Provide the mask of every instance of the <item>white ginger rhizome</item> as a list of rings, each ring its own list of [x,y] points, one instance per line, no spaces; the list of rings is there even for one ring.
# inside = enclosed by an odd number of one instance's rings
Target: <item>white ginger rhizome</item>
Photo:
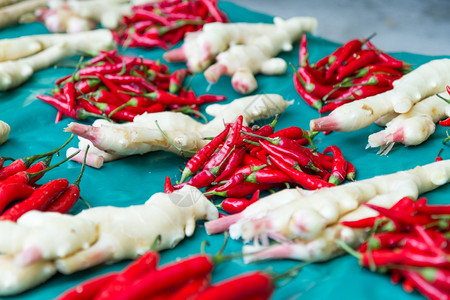
[[[317,26],[317,20],[310,17],[296,17],[286,20],[276,17],[273,24],[257,23],[213,23],[205,24],[202,31],[188,34],[182,47],[168,52],[163,57],[168,61],[186,61],[189,69],[195,73],[205,71],[205,76],[209,83],[216,83],[221,76],[225,74],[231,76],[233,88],[239,93],[246,94],[253,92],[258,86],[254,75],[260,73],[270,75],[277,75],[285,73],[287,65],[283,59],[274,57],[283,51],[291,51],[293,48],[292,44],[300,40],[303,34],[314,32]]]
[[[246,244],[243,248],[245,262],[267,259],[295,259],[307,261],[324,261],[345,253],[338,245],[336,240],[342,240],[355,248],[362,242],[369,232],[362,230],[356,230],[340,225],[341,220],[357,220],[376,215],[375,211],[361,205],[366,202],[389,208],[402,198],[406,196],[417,199],[420,194],[430,191],[447,183],[450,179],[450,160],[440,161],[409,170],[349,183],[334,187],[311,191],[307,191],[299,189],[287,189],[260,199],[240,213],[204,223],[208,234],[213,234],[228,230],[232,238],[236,239],[241,238],[246,242],[254,241],[252,245]]]
[[[107,262],[119,261],[125,259],[135,259],[151,249],[156,251],[173,248],[183,239],[193,235],[197,220],[210,220],[218,218],[218,210],[197,188],[186,186],[172,194],[158,193],[154,194],[144,204],[125,207],[104,206],[87,209],[76,215],[65,215],[57,213],[34,211],[24,214],[16,223],[9,221],[0,221],[0,264],[2,268],[0,278],[8,278],[8,280],[0,280],[0,295],[12,295],[29,289],[45,281],[57,272],[68,274]]]

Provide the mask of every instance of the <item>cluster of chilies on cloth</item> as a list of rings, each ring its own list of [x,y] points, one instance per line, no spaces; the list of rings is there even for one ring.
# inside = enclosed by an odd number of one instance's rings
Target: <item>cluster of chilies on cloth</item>
[[[186,1],[178,0],[165,0],[140,5],[132,7],[132,12],[131,16],[124,16],[118,29],[113,32],[118,44],[128,47],[139,47],[150,48],[159,47],[168,50],[170,46],[174,45],[181,41],[187,33],[201,30],[205,23],[218,22],[229,22],[225,13],[218,8],[217,4],[217,0],[190,0]]]
[[[348,250],[358,258],[361,265],[375,271],[385,272],[389,271],[392,277],[392,282],[396,284],[403,280],[403,287],[407,292],[411,292],[415,289],[429,299],[450,299],[450,264],[448,259],[450,251],[450,246],[448,242],[449,228],[450,205],[429,205],[426,198],[421,198],[416,201],[409,197],[404,197],[389,209],[371,204],[364,204],[379,213],[379,215],[355,221],[345,221],[340,224],[353,228],[372,228],[373,234],[355,251]]]
[[[170,72],[168,66],[160,62],[150,59],[119,55],[115,49],[111,51],[104,51],[84,64],[72,74],[62,77],[55,82],[57,86],[53,91],[53,95],[38,95],[37,98],[55,107],[58,111],[55,122],[59,122],[63,115],[79,120],[89,117],[106,118],[115,121],[133,121],[135,116],[145,113],[161,112],[167,110],[178,111],[197,114],[201,104],[225,100],[225,96],[205,95],[197,96],[194,92],[183,87],[184,79],[191,73],[186,69],[181,69]]]
[[[286,274],[275,275],[262,271],[253,271],[237,275],[212,284],[213,273],[215,266],[228,258],[220,253],[216,255],[200,254],[190,256],[158,267],[159,253],[152,251],[148,251],[120,272],[115,272],[99,276],[84,282],[67,291],[58,297],[57,300],[80,299],[126,299],[130,300],[137,299],[167,299],[180,300],[195,299],[200,300],[215,299],[236,299],[270,299],[276,287],[276,281]]]
[[[312,138],[316,134],[305,131],[298,127],[290,127],[274,131],[277,118],[270,124],[254,129],[242,125],[243,116],[239,116],[235,122],[227,124],[225,129],[194,155],[187,163],[177,184],[172,186],[168,177],[164,192],[169,193],[186,185],[190,185],[200,189],[206,188],[205,196],[217,196],[227,198],[219,205],[228,213],[236,213],[257,200],[259,191],[294,186],[298,186],[310,190],[337,185],[347,179],[353,180],[355,176],[355,168],[350,162],[346,160],[341,150],[335,145],[326,147],[322,153],[315,148]],[[244,198],[253,194],[251,201]]]
[[[299,94],[308,105],[316,109],[321,113],[329,112],[346,103],[382,93],[393,88],[392,82],[400,78],[411,70],[410,66],[406,63],[391,56],[379,49],[367,39],[354,39],[339,47],[332,53],[322,58],[314,64],[309,64],[309,55],[307,47],[307,39],[304,35],[300,44],[299,57],[299,68],[294,74],[294,85]]]
[[[53,156],[72,140],[72,136],[68,141],[58,148],[46,153],[33,155],[18,159],[14,159],[6,157],[0,157],[0,221],[8,220],[15,221],[28,211],[37,210],[53,212],[66,213],[73,207],[80,197],[80,190],[79,186],[84,169],[83,164],[80,174],[74,183],[70,184],[66,178],[54,179],[42,185],[36,182],[42,178],[45,173],[67,161],[70,157],[54,165],[50,165]],[[13,161],[7,165],[3,163],[10,160]]]

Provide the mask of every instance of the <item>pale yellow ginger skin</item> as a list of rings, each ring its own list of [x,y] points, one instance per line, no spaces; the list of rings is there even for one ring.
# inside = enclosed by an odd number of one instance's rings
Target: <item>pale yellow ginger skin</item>
[[[27,80],[32,76],[35,71],[51,66],[63,58],[74,55],[81,52],[97,52],[101,50],[109,50],[117,47],[110,31],[105,29],[99,29],[86,32],[76,33],[45,34],[39,35],[22,36],[17,38],[0,40],[0,81],[0,91],[7,90],[18,86]]]
[[[122,158],[126,156],[146,153],[159,150],[169,151],[180,155],[179,150],[171,145],[163,135],[156,125],[156,120],[162,130],[173,143],[184,151],[197,151],[209,142],[203,137],[213,137],[220,133],[225,127],[225,123],[234,122],[239,115],[243,115],[243,124],[247,125],[259,119],[268,118],[283,113],[292,102],[284,100],[282,96],[275,94],[261,94],[237,99],[228,104],[210,104],[206,109],[207,113],[215,118],[206,124],[201,123],[184,114],[176,112],[164,112],[139,115],[131,123],[115,124],[102,120],[97,120],[90,126],[72,122],[65,130],[77,134],[80,139],[79,148],[84,149],[87,143],[91,145],[89,153],[102,157],[104,162]]]
[[[289,258],[310,261],[320,261],[327,260],[343,252],[336,243],[336,239],[341,239],[353,246],[357,246],[365,236],[366,232],[362,230],[354,230],[339,224],[341,220],[358,220],[374,214],[371,209],[365,208],[360,204],[368,202],[388,208],[393,206],[397,201],[406,196],[417,199],[420,194],[430,191],[449,182],[450,178],[450,159],[414,168],[409,170],[344,184],[339,186],[312,191],[294,190],[282,191],[261,199],[247,208],[236,216],[222,218],[205,223],[205,228],[209,234],[220,232],[229,228],[230,236],[235,239],[241,238],[245,241],[255,241],[253,246],[246,245],[243,249],[247,261],[251,261],[272,258]],[[266,241],[267,237],[277,242],[269,246]],[[283,205],[276,205],[276,199],[283,200]]]
[[[17,224],[7,221],[0,221],[0,253],[4,254],[0,258],[0,296],[11,295],[30,288],[45,281],[57,271],[64,274],[68,274],[97,265],[127,259],[134,259],[150,250],[158,251],[175,247],[183,239],[194,234],[197,220],[212,220],[218,218],[218,210],[197,188],[185,186],[171,194],[155,193],[144,204],[125,207],[104,206],[86,209],[76,215],[60,215],[56,213],[31,211],[19,218]],[[29,270],[33,276],[29,276],[21,270]],[[12,278],[7,280],[1,278]]]
[[[9,296],[16,295],[43,283],[57,273],[53,262],[51,261],[42,260],[25,267],[17,267],[14,262],[14,257],[11,255],[0,255],[0,278],[0,296]]]
[[[58,10],[64,7],[69,8],[72,12],[85,19],[91,21],[98,23],[100,23],[103,28],[113,29],[118,27],[120,21],[123,16],[128,16],[132,14],[132,4],[128,1],[123,1],[117,0],[113,1],[91,0],[84,1],[72,0],[66,1],[56,0],[49,1],[49,7]]]
[[[399,142],[407,146],[418,145],[424,142],[430,136],[434,133],[436,127],[435,123],[442,119],[450,116],[450,104],[439,97],[445,98],[449,96],[447,92],[442,92],[442,93],[428,97],[414,105],[411,110],[406,113],[397,116],[387,123],[385,129],[369,136],[368,141],[370,147],[378,147],[390,144],[394,142]]]
[[[31,262],[27,261],[28,253],[32,253],[38,257],[29,257],[33,260],[61,258],[88,247],[97,239],[96,225],[92,221],[84,219],[76,218],[70,215],[51,212],[45,213],[38,211],[31,211],[25,214],[15,222],[5,221],[0,221],[0,253],[16,254],[15,260],[21,265],[26,265]]]
[[[0,120],[0,145],[6,142],[7,140],[11,129],[9,125],[5,122]]]
[[[246,94],[253,92],[257,88],[257,84],[254,74],[263,73],[269,75],[277,75],[285,73],[287,66],[286,62],[281,58],[274,59],[273,57],[277,55],[282,51],[288,51],[292,50],[292,43],[299,40],[304,33],[316,31],[317,23],[317,19],[306,17],[296,17],[285,21],[280,18],[274,18],[275,30],[263,35],[247,39],[243,45],[239,44],[231,45],[229,49],[221,53],[216,56],[216,63],[205,70],[205,77],[209,82],[215,83],[219,77],[215,73],[217,69],[215,65],[222,65],[227,75],[232,76],[232,84],[235,90],[241,93]]]
[[[401,113],[406,113],[418,102],[437,93],[443,92],[450,81],[450,59],[445,58],[433,60],[420,66],[416,69],[405,75],[401,78],[393,82],[394,88],[383,93],[345,104],[331,112],[328,116],[317,119],[311,120],[310,125],[311,130],[318,131],[330,130],[347,132],[354,131],[368,126],[384,115],[392,112]]]
[[[6,3],[6,5],[0,8],[0,28],[2,28],[13,25],[19,23],[22,16],[28,13],[33,13],[37,9],[41,7],[45,7],[47,4],[47,0],[26,0],[28,1],[23,1],[16,3]]]

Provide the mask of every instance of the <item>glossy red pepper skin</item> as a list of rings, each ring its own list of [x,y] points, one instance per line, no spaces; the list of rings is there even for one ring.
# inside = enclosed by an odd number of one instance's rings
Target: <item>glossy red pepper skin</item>
[[[220,205],[220,209],[221,207],[226,213],[230,214],[234,214],[238,213],[242,211],[249,206],[257,201],[258,201],[260,192],[258,189],[257,191],[255,191],[251,198],[252,199],[242,198],[227,198],[222,201]]]
[[[9,183],[0,185],[0,213],[2,213],[6,206],[14,201],[18,200],[22,200],[28,197],[33,193],[35,189],[31,186],[25,183]]]
[[[0,220],[4,220],[17,221],[17,219],[25,213],[32,210],[45,210],[55,198],[57,198],[60,194],[66,190],[69,184],[67,179],[56,179],[49,182],[41,186],[33,192],[34,193],[21,202],[16,204],[7,210],[0,216]]]
[[[93,299],[102,288],[114,279],[118,275],[115,273],[110,273],[93,279],[82,283],[69,290],[58,297],[57,300],[70,300],[89,299]]]
[[[325,154],[332,151],[333,157],[332,172],[330,177],[328,181],[333,184],[337,185],[343,182],[345,179],[347,175],[347,162],[344,157],[341,150],[336,146],[332,145],[325,148],[326,149],[322,152]]]

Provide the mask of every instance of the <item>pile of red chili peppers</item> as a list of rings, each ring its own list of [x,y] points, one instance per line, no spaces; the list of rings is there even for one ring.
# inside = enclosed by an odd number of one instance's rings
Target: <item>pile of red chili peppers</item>
[[[67,161],[68,158],[54,165],[49,166],[53,156],[65,146],[72,138],[63,145],[54,150],[46,153],[34,155],[18,159],[14,159],[5,157],[0,157],[0,221],[5,220],[15,221],[24,214],[29,211],[34,210],[49,211],[63,213],[67,213],[73,207],[80,197],[80,190],[79,186],[85,165],[83,164],[80,174],[74,183],[70,184],[66,178],[55,179],[41,185],[37,182],[45,173]],[[4,161],[13,161],[7,165],[4,165]]]
[[[335,145],[326,147],[322,153],[315,148],[311,138],[317,133],[310,133],[298,127],[290,127],[275,131],[276,118],[272,123],[258,128],[251,128],[243,125],[243,117],[239,116],[234,123],[226,124],[226,128],[193,156],[187,163],[182,173],[180,181],[174,187],[167,178],[165,192],[169,193],[186,185],[190,185],[205,190],[205,196],[217,196],[227,198],[219,205],[226,213],[236,213],[243,210],[248,205],[258,200],[259,191],[298,186],[310,190],[337,185],[347,179],[353,180],[355,176],[355,167],[345,159],[340,149]],[[249,195],[253,195],[251,200],[246,200]]]
[[[150,48],[159,47],[167,50],[169,47],[174,45],[181,41],[187,33],[201,30],[204,24],[214,22],[228,22],[228,18],[225,13],[218,8],[217,4],[218,0],[163,0],[132,7],[133,15],[124,17],[118,29],[114,33],[118,43],[126,47],[139,47]]]
[[[192,113],[199,117],[199,105],[206,103],[215,102],[224,100],[226,96],[206,95],[197,96],[193,90],[183,87],[183,82],[190,72],[186,69],[180,69],[171,73],[167,65],[150,59],[118,55],[116,50],[102,52],[84,64],[73,73],[57,80],[53,95],[38,95],[37,98],[55,107],[58,111],[55,122],[59,122],[63,115],[79,120],[90,117],[105,118],[115,121],[133,121],[135,116],[145,113],[161,112],[166,110],[179,111],[186,113]]]
[[[295,276],[301,265],[281,274],[272,274],[262,271],[253,271],[237,275],[212,284],[213,271],[216,265],[232,257],[226,257],[220,253],[213,256],[206,254],[197,254],[177,260],[158,267],[160,257],[158,253],[153,251],[148,251],[121,271],[99,276],[84,282],[67,291],[58,297],[57,300],[93,299],[97,300],[108,299],[124,300],[157,299],[187,300],[191,299],[202,300],[225,300],[270,299],[276,287],[276,282],[280,279],[287,276]]]
[[[450,205],[429,205],[426,198],[421,198],[416,201],[408,197],[404,197],[389,209],[368,204],[364,204],[377,211],[380,215],[356,221],[342,222],[343,225],[355,228],[372,228],[373,234],[358,248],[358,252],[354,253],[359,259],[361,265],[369,268],[374,271],[390,272],[393,284],[400,283],[403,279],[403,287],[407,292],[418,291],[429,299],[450,299],[450,244],[448,243],[450,235],[449,219],[450,215]]]
[[[332,53],[322,58],[314,64],[309,63],[306,34],[304,35],[300,44],[299,57],[299,68],[295,71],[293,76],[295,88],[299,94],[308,105],[316,109],[321,113],[329,112],[346,103],[382,93],[393,88],[392,83],[412,69],[408,64],[389,55],[376,47],[367,39],[354,39],[339,47]]]

